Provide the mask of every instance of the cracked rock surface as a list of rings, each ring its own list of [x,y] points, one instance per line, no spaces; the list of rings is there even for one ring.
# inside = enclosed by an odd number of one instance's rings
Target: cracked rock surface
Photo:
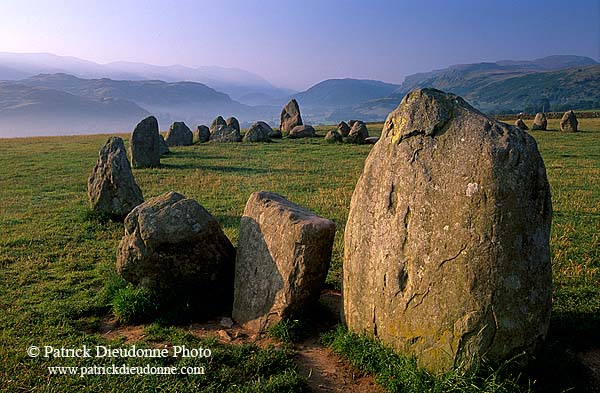
[[[376,336],[401,352],[416,356],[419,364],[433,371],[442,371],[458,366],[468,368],[478,359],[500,362],[521,352],[532,353],[545,337],[549,325],[552,289],[549,240],[552,210],[550,192],[544,165],[534,138],[518,128],[492,119],[474,109],[460,97],[432,89],[423,89],[410,92],[386,120],[380,141],[372,149],[352,197],[345,235],[343,295],[345,321],[351,330]]]

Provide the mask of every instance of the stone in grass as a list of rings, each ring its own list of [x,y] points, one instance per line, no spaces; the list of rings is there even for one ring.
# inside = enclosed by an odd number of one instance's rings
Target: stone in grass
[[[531,128],[533,130],[546,130],[547,128],[547,119],[544,113],[537,113],[534,119],[533,124]]]
[[[246,142],[271,142],[270,135],[273,131],[271,127],[266,123],[262,121],[258,121],[251,126],[248,130],[244,136],[243,141]]]
[[[337,131],[338,133],[342,135],[342,137],[347,137],[351,129],[351,128],[346,122],[342,121],[339,124],[338,122]]]
[[[227,126],[217,126],[211,134],[210,138],[210,142],[242,142],[242,137],[239,131],[234,128]]]
[[[122,219],[135,207],[144,202],[142,192],[135,181],[127,156],[126,150],[122,139],[118,137],[111,137],[101,149],[99,155],[97,162],[88,180],[88,193],[91,209],[95,212],[111,216]]]
[[[361,121],[354,121],[350,131],[347,138],[348,143],[360,144],[364,144],[366,139],[369,135],[367,127],[365,123]]]
[[[227,124],[225,120],[224,120],[222,116],[217,116],[213,121],[210,126],[209,130],[211,134],[219,127],[223,126],[227,126]]]
[[[341,134],[336,130],[331,130],[326,134],[325,139],[325,140],[331,143],[340,142],[344,139],[343,138]]]
[[[285,135],[289,134],[295,126],[303,125],[302,117],[300,113],[300,109],[298,103],[295,99],[291,99],[282,110],[280,116],[280,125],[279,130]]]
[[[118,273],[126,280],[139,286],[175,293],[184,301],[188,302],[193,309],[208,313],[227,311],[231,309],[235,253],[235,249],[223,232],[216,219],[196,201],[174,192],[169,192],[148,200],[135,208],[125,219],[125,233],[118,246],[116,264]]]
[[[170,127],[166,135],[165,140],[167,146],[188,146],[193,144],[193,134],[184,122],[174,122]]]
[[[528,130],[528,126],[526,124],[523,120],[522,118],[518,118],[515,122],[515,126],[523,130]]]
[[[289,132],[288,137],[288,138],[293,139],[305,138],[316,137],[316,133],[314,128],[312,126],[308,125],[300,125],[295,127]]]
[[[570,111],[565,112],[562,118],[560,123],[560,127],[561,131],[566,132],[577,132],[578,128],[578,121],[574,112],[574,111],[570,110]]]
[[[199,125],[194,132],[194,142],[197,143],[205,143],[209,141],[211,133],[208,127],[204,125]]]
[[[234,117],[230,117],[226,119],[226,125],[237,130],[239,133],[240,131],[240,125],[238,120]]]
[[[131,166],[135,168],[156,167],[160,165],[160,137],[158,125],[158,122],[154,116],[149,116],[138,123],[132,133],[130,143]]]
[[[233,319],[250,330],[256,332],[264,331],[284,318],[292,318],[318,299],[329,267],[335,231],[335,225],[332,221],[319,217],[312,212],[291,202],[276,193],[261,191],[251,195],[247,203],[241,220],[235,271],[235,287],[233,313]]]
[[[159,134],[159,152],[161,156],[164,155],[171,153],[165,141],[163,136]]]
[[[436,372],[458,367],[471,368],[479,359],[498,364],[521,353],[532,354],[544,339],[549,326],[552,294],[552,278],[549,241],[552,211],[550,190],[543,161],[534,138],[517,128],[484,115],[457,96],[432,89],[411,91],[387,118],[379,141],[370,152],[352,198],[345,232],[344,247],[343,297],[345,321],[350,330],[375,336],[404,354],[416,357],[419,365]]]

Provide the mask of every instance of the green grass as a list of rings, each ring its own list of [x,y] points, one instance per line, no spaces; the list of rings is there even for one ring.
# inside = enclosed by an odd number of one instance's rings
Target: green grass
[[[0,358],[0,391],[44,389],[54,391],[88,390],[146,391],[158,389],[183,391],[193,386],[206,391],[296,391],[305,389],[291,362],[292,353],[285,349],[215,345],[216,354],[206,376],[181,378],[147,377],[50,377],[45,369],[49,365],[66,365],[63,361],[27,358],[26,351],[30,345],[75,346],[108,342],[97,331],[102,319],[111,314],[115,296],[124,288],[115,276],[115,249],[123,233],[122,223],[90,216],[86,192],[86,181],[107,135],[90,136],[13,139],[0,139]],[[307,140],[283,140],[268,144],[209,144],[172,148],[173,154],[162,159],[162,168],[135,170],[136,179],[146,199],[173,190],[195,199],[215,216],[232,242],[237,243],[239,221],[248,197],[253,191],[266,190],[277,192],[335,222],[337,227],[331,266],[327,279],[329,288],[340,289],[341,283],[344,227],[353,190],[371,146],[330,144],[320,138]],[[600,250],[600,119],[580,119],[581,133],[533,132],[545,161],[553,193],[554,215],[551,239],[553,257],[554,293],[553,315],[544,361],[528,371],[528,378],[534,381],[533,389],[560,391],[578,385],[582,379],[579,364],[573,352],[588,347],[600,347]],[[140,345],[152,345],[150,338],[193,340],[182,336],[185,327],[154,325]],[[556,130],[559,120],[549,120],[550,128]],[[372,135],[382,126],[368,125]],[[316,129],[323,136],[331,127]],[[421,372],[411,367],[415,376]]]
[[[374,375],[377,383],[387,391],[392,392],[420,393],[431,392],[441,393],[448,392],[513,392],[530,391],[529,387],[518,381],[519,374],[512,375],[505,370],[511,365],[509,361],[506,366],[491,370],[482,368],[478,368],[467,372],[463,371],[453,371],[439,375],[435,375],[417,367],[415,359],[399,355],[376,340],[371,339],[366,336],[355,334],[342,327],[338,327],[338,329],[323,336],[323,340],[334,352],[348,360],[354,367],[363,372]]]

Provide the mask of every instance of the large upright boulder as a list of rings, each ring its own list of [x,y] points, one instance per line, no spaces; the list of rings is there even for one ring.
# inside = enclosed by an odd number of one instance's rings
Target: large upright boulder
[[[144,202],[142,192],[135,181],[127,155],[123,140],[118,137],[111,137],[101,149],[99,155],[97,162],[88,180],[88,195],[90,202],[91,209],[96,212],[119,218],[123,218],[136,206]]]
[[[211,136],[210,130],[207,126],[203,125],[199,125],[194,132],[194,142],[197,143],[204,143],[209,141],[210,139],[210,134]]]
[[[360,144],[364,144],[366,139],[369,137],[368,129],[365,123],[361,121],[354,121],[350,131],[348,134],[347,139],[348,143]]]
[[[224,120],[222,116],[217,116],[213,121],[209,129],[211,133],[211,134],[219,127],[223,126],[227,126],[227,124],[225,120]]]
[[[295,127],[303,124],[301,115],[298,103],[295,99],[291,99],[285,106],[281,111],[280,120],[280,125],[279,129],[284,135],[287,134]]]
[[[171,125],[166,135],[165,140],[167,146],[188,146],[193,144],[193,134],[187,125],[183,122],[175,122],[171,124]]]
[[[387,118],[379,141],[370,152],[352,198],[344,239],[343,297],[345,321],[351,330],[376,336],[389,345],[406,354],[416,356],[419,364],[433,371],[447,370],[453,367],[470,367],[479,359],[501,362],[523,351],[531,354],[544,339],[549,325],[552,289],[549,240],[552,210],[550,191],[545,168],[534,138],[518,128],[492,119],[474,109],[460,97],[432,89],[411,91]]]
[[[230,117],[226,119],[226,125],[237,130],[239,133],[240,131],[240,125],[238,120],[234,117]]]
[[[181,300],[194,303],[200,308],[209,311],[225,310],[230,309],[232,299],[235,250],[228,238],[224,234],[215,218],[205,209],[195,201],[175,192],[169,192],[148,200],[136,208],[125,218],[125,233],[118,246],[116,264],[118,273],[126,280],[140,286],[173,292],[188,297]]]
[[[537,113],[534,119],[531,129],[534,130],[546,130],[547,128],[547,119],[544,113]]]
[[[270,135],[274,130],[266,123],[262,121],[257,121],[259,122],[253,123],[244,136],[243,141],[246,142],[271,142]]]
[[[300,125],[295,127],[289,132],[288,137],[288,138],[293,139],[316,137],[316,132],[314,128],[312,126],[308,125]]]
[[[227,126],[217,126],[211,134],[210,138],[210,142],[242,142],[242,137],[239,131],[231,127]]]
[[[561,131],[566,132],[577,132],[578,128],[578,121],[575,114],[572,110],[565,112],[562,118],[560,123],[560,127]]]
[[[138,123],[132,133],[130,143],[130,147],[131,163],[132,167],[136,168],[155,167],[160,165],[160,137],[157,119],[153,116],[149,116]]]
[[[234,319],[248,329],[256,332],[263,331],[275,324],[283,318],[292,318],[302,312],[305,308],[318,299],[328,271],[335,232],[335,225],[332,221],[319,217],[312,212],[289,201],[278,194],[262,191],[251,195],[246,205],[240,226],[237,257],[235,267],[235,289],[232,315]]]

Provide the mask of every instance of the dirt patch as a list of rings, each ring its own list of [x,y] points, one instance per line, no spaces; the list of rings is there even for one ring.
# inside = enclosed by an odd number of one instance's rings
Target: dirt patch
[[[294,360],[297,365],[300,375],[306,379],[311,389],[316,392],[345,392],[354,393],[383,391],[374,382],[373,378],[357,372],[320,342],[320,334],[333,328],[339,321],[341,302],[341,294],[336,291],[323,291],[321,298],[321,307],[312,318],[310,322],[310,336],[301,342],[294,345],[296,353]],[[262,348],[270,346],[279,346],[283,344],[263,334],[256,334],[248,331],[236,324],[229,327],[221,323],[221,318],[201,323],[194,323],[181,328],[200,339],[217,338],[221,343],[233,345],[244,344],[255,344]],[[106,316],[101,321],[97,331],[107,340],[123,339],[125,344],[145,340],[145,325],[122,325],[112,316]],[[152,345],[162,346],[166,343],[153,342]]]
[[[297,353],[295,359],[300,375],[305,378],[313,391],[320,392],[348,392],[352,393],[369,392],[380,392],[382,391],[374,382],[373,378],[356,373],[352,368],[331,352],[329,348],[323,347],[315,337],[312,337],[296,346]]]

